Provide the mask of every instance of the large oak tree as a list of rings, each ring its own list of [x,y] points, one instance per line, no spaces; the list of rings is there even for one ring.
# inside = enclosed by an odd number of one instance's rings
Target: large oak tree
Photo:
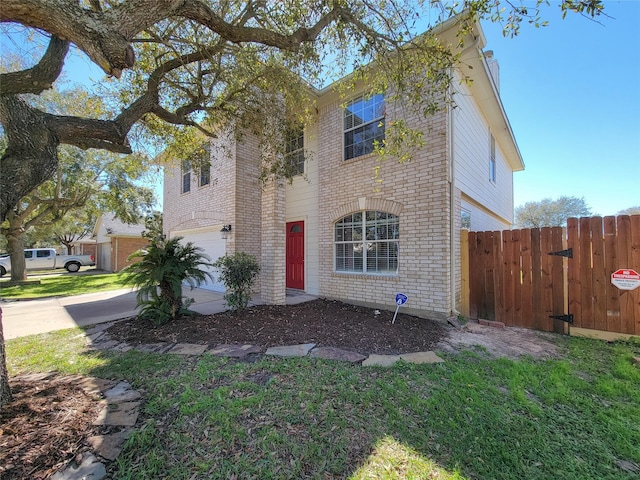
[[[11,22],[44,32],[51,38],[38,63],[31,68],[0,75],[0,119],[9,144],[0,161],[0,222],[23,196],[56,172],[58,147],[63,144],[127,154],[132,152],[130,135],[135,126],[143,126],[148,134],[171,132],[170,125],[195,127],[206,132],[205,126],[240,122],[267,140],[277,138],[272,130],[287,121],[302,121],[314,107],[304,100],[309,84],[320,86],[322,80],[334,80],[353,70],[352,82],[364,79],[372,91],[390,90],[426,115],[436,109],[449,86],[450,68],[456,64],[455,52],[440,44],[431,32],[417,37],[418,30],[426,30],[449,17],[458,15],[462,42],[471,20],[480,17],[502,22],[506,30],[516,34],[521,21],[541,24],[538,6],[526,7],[518,0],[463,0],[457,3],[410,0],[86,0],[3,0],[0,4],[0,22]],[[55,114],[35,108],[21,94],[38,94],[52,86],[60,74],[71,44],[82,51],[106,73],[120,82],[104,82],[113,101],[110,115],[96,118]],[[561,0],[562,13],[573,10],[595,16],[602,10],[601,0]],[[376,75],[366,66],[375,61]],[[404,123],[395,121],[394,127],[401,130]],[[0,357],[5,351],[0,337]],[[6,400],[0,393],[0,406]],[[395,134],[390,127],[389,139]]]

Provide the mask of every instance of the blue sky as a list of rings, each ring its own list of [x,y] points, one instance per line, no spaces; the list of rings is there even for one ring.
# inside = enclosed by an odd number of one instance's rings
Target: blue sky
[[[514,174],[515,206],[549,197],[556,198],[563,195],[583,197],[594,214],[612,215],[625,208],[640,205],[640,0],[606,0],[604,9],[612,18],[601,18],[599,24],[577,15],[568,14],[563,21],[558,7],[553,7],[544,15],[551,25],[537,29],[524,24],[518,37],[512,39],[504,38],[498,25],[482,23],[488,43],[484,50],[492,50],[500,65],[501,96],[526,166],[525,171]]]

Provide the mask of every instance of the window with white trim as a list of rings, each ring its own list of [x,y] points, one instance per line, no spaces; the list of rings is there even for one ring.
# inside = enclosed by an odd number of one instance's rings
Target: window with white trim
[[[190,192],[191,186],[191,162],[188,160],[183,160],[181,165],[182,177],[182,185],[181,192],[186,193]]]
[[[390,213],[379,211],[361,211],[346,216],[337,221],[334,226],[334,245],[335,271],[340,272],[378,274],[397,274],[398,266],[399,234],[399,217]]]
[[[364,97],[360,97],[347,105],[344,111],[344,160],[347,160],[368,154],[374,151],[375,142],[382,142],[385,137],[385,102],[383,94],[377,94],[368,98]]]
[[[292,176],[304,174],[305,161],[304,148],[304,132],[302,128],[288,131],[286,135],[285,156],[285,160],[288,169],[291,173]]]
[[[491,182],[496,183],[496,149],[495,140],[494,136],[490,133],[490,147],[489,170],[489,178]]]

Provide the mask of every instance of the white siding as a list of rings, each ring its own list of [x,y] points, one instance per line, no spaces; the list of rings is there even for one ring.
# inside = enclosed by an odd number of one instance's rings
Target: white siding
[[[472,202],[467,199],[463,198],[461,202],[461,208],[470,214],[471,220],[470,231],[496,231],[505,230],[510,228],[510,224],[499,218],[497,218],[488,211],[480,206]]]
[[[97,269],[106,271],[111,272],[111,238],[108,238],[108,242],[98,243],[97,247],[96,264]]]
[[[507,225],[513,221],[513,172],[506,161],[496,138],[496,183],[492,182],[489,177],[490,135],[489,125],[479,108],[466,85],[461,84],[454,99],[457,106],[453,111],[454,152],[455,164],[455,180],[456,186],[461,192],[479,205],[483,205],[489,216],[499,217]],[[481,230],[491,230],[490,226],[493,222],[481,223]]]
[[[317,123],[306,129],[304,138],[305,148],[311,154],[305,165],[305,176],[295,176],[292,183],[286,187],[286,222],[301,221],[305,221],[305,291],[310,294],[319,295],[319,260],[318,229],[318,164],[319,160],[316,153],[318,150]]]

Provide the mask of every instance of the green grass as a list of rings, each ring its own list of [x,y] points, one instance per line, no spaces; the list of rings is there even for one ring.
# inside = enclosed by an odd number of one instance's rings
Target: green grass
[[[8,287],[4,287],[2,282],[0,282],[0,297],[8,299],[26,299],[74,295],[119,289],[128,287],[124,284],[126,274],[122,273],[115,274],[79,275],[65,275],[48,277],[41,277],[41,284],[24,285]]]
[[[398,364],[388,369],[309,359],[262,358],[252,363],[209,356],[194,358],[128,352],[124,354],[86,353],[78,329],[8,341],[7,354],[10,373],[57,370],[63,373],[83,373],[108,378],[127,379],[146,394],[140,426],[117,461],[116,478],[221,478],[303,478],[396,479],[401,478],[486,479],[630,479],[638,476],[618,467],[619,460],[640,464],[640,368],[632,362],[640,353],[640,343],[606,343],[589,339],[566,338],[564,358],[542,361],[526,358],[517,361],[487,358],[486,354],[470,352],[444,356],[446,363],[435,365]]]

